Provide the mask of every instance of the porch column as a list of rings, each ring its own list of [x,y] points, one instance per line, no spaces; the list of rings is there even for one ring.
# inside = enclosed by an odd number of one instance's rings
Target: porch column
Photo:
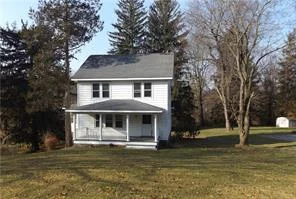
[[[130,142],[128,141],[130,141],[129,130],[129,114],[127,114],[126,117],[126,137],[127,135],[126,141]]]
[[[100,128],[99,129],[99,133],[100,135],[99,140],[102,141],[102,114],[100,114],[99,123]]]
[[[155,114],[154,117],[154,139],[156,143],[158,140],[158,136],[157,123],[157,114]]]
[[[72,126],[74,126],[73,133],[74,134],[73,137],[75,141],[76,139],[76,113],[73,113],[73,121],[74,125]]]

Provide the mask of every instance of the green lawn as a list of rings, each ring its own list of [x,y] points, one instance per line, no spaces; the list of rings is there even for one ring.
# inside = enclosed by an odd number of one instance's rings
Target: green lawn
[[[225,133],[223,129],[214,129],[202,130],[198,139],[184,141],[169,148],[157,151],[135,150],[130,150],[117,147],[76,147],[69,149],[62,149],[48,152],[30,153],[13,153],[1,155],[1,198],[230,198],[295,198],[296,194],[296,142],[288,142],[270,139],[260,136],[263,134],[280,133],[286,133],[291,130],[270,128],[254,128],[250,137],[251,146],[247,149],[238,149],[233,147],[237,140],[236,130],[230,133]]]

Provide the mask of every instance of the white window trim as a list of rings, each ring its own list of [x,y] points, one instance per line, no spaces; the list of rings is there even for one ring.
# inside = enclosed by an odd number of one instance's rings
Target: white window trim
[[[137,99],[141,99],[142,97],[142,82],[134,81],[136,82],[132,82],[133,91],[132,92],[132,98]],[[140,97],[134,97],[134,90],[135,92],[134,85],[135,83],[139,83],[140,85]]]
[[[135,99],[152,99],[154,95],[153,88],[154,85],[152,81],[144,81],[140,82],[137,81],[133,82],[132,83],[132,88],[133,86],[132,93],[132,98]],[[141,91],[141,97],[134,97],[134,83],[138,83],[142,84],[140,85]],[[145,89],[144,84],[146,83],[151,83],[151,96],[149,97],[145,97],[144,94]]]
[[[91,94],[93,99],[100,99],[102,95],[101,94],[101,83],[95,82],[94,82],[91,84],[92,90]],[[94,91],[93,87],[94,89],[94,87],[94,84],[99,84],[99,97],[94,97],[93,93]]]
[[[111,92],[112,94],[111,89],[111,83],[109,82],[92,82],[91,85],[92,89],[91,96],[92,94],[92,99],[111,99]],[[95,84],[99,84],[100,92],[100,96],[98,97],[94,97],[93,94],[93,85]],[[109,97],[103,97],[103,84],[108,84],[109,86]]]
[[[153,83],[149,81],[146,81],[142,83],[143,85],[143,98],[147,99],[151,98],[149,99],[153,98]],[[147,97],[145,97],[145,89],[144,84],[147,83],[151,83],[151,96]]]
[[[101,82],[101,87],[100,85],[101,91],[101,99],[111,99],[111,83],[109,82]],[[109,97],[103,97],[103,84],[108,84],[109,86]]]

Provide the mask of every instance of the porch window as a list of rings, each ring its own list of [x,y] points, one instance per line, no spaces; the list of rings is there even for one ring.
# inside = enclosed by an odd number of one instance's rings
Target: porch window
[[[123,116],[121,115],[116,115],[115,118],[116,119],[115,123],[115,127],[118,128],[123,128]]]
[[[103,85],[103,98],[109,98],[109,84],[105,83]]]
[[[142,97],[141,96],[141,83],[134,83],[134,98]]]
[[[143,115],[142,119],[142,123],[145,124],[152,124],[152,122],[151,115]]]
[[[151,83],[144,83],[144,97],[151,97],[152,90],[151,87]]]
[[[100,127],[100,115],[96,115],[95,127]]]
[[[106,118],[105,124],[106,122],[106,127],[113,127],[113,116],[111,115],[106,115],[106,116],[105,120]]]
[[[100,84],[96,83],[94,84],[93,85],[93,98],[99,98],[100,96]]]

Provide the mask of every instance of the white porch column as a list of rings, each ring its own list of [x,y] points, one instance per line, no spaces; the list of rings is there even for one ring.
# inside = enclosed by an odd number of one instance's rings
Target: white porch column
[[[99,131],[100,135],[99,140],[102,141],[102,114],[100,114],[99,123],[100,128]]]
[[[73,113],[73,121],[74,125],[72,126],[74,126],[73,133],[74,134],[73,137],[75,141],[76,139],[76,113]]]
[[[129,142],[130,141],[129,130],[129,114],[127,114],[126,117],[126,136],[127,136],[126,140]]]
[[[158,129],[157,124],[157,114],[155,114],[154,117],[154,139],[156,143],[158,140],[158,132],[157,127]]]

